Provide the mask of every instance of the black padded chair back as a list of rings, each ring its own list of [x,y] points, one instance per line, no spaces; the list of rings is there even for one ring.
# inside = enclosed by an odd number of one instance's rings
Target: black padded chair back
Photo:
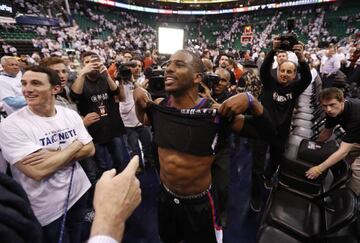
[[[344,227],[355,221],[357,218],[358,212],[357,207],[357,199],[353,192],[348,188],[340,188],[342,189],[335,190],[329,193],[329,196],[325,198],[323,206],[325,219],[324,222],[324,227],[327,234],[335,233]]]
[[[330,185],[328,186],[324,184],[323,191],[322,195],[326,195],[330,192],[344,185],[351,179],[351,175],[352,171],[350,165],[345,161],[343,160],[329,168],[329,171],[332,173],[328,176],[332,176],[332,180]]]
[[[358,213],[357,206],[357,201],[356,197],[352,191],[345,187],[331,192],[328,196],[324,196],[315,200],[309,199],[295,193],[284,188],[279,188],[271,194],[271,198],[265,212],[264,222],[285,232],[286,234],[295,236],[303,241],[316,242],[326,242],[325,239],[329,239],[337,234],[341,229],[349,227],[357,218]]]
[[[335,140],[331,140],[331,141],[325,143],[313,141],[308,139],[305,139],[301,141],[298,151],[297,158],[302,160],[307,161],[313,164],[319,164],[324,161],[332,154],[337,151],[338,147],[338,146]]]
[[[301,241],[295,238],[276,228],[268,225],[264,225],[258,232],[257,243],[271,243],[269,242],[278,243],[302,243],[305,241]]]
[[[325,172],[315,180],[310,180],[305,177],[305,172],[310,168],[315,165],[314,161],[317,159],[312,155],[307,155],[308,161],[298,158],[298,149],[299,147],[293,144],[288,144],[281,163],[278,175],[278,185],[299,194],[309,198],[316,198],[324,196],[335,189],[339,188],[350,180],[351,174],[351,169],[349,165],[346,161],[340,161]],[[322,161],[328,157],[324,156]],[[320,162],[316,161],[317,165]],[[293,139],[297,139],[295,136]],[[309,159],[315,159],[310,161]]]

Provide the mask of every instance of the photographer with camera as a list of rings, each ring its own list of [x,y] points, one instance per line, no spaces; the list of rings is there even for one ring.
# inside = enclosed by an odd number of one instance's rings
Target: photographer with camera
[[[149,67],[145,69],[144,74],[145,78],[145,82],[141,84],[143,87],[147,89],[153,99],[162,98],[166,96],[167,95],[165,91],[165,83],[164,74],[165,70],[163,66],[168,62],[166,62],[159,66]]]
[[[260,78],[263,84],[263,92],[261,98],[261,102],[271,115],[272,121],[277,131],[277,135],[272,141],[270,145],[270,160],[265,171],[261,170],[257,171],[258,176],[256,178],[260,179],[264,176],[266,187],[270,187],[272,178],[281,161],[284,150],[284,146],[289,134],[292,114],[297,99],[310,83],[312,78],[309,67],[304,58],[304,45],[300,43],[295,39],[290,41],[286,38],[277,38],[273,38],[273,48],[266,57],[260,69]],[[291,46],[291,48],[297,56],[299,65],[298,67],[291,61],[285,61],[278,66],[277,75],[276,79],[272,77],[271,72],[272,65],[275,53],[281,48],[289,49],[292,43],[297,43]],[[263,168],[265,162],[266,154],[269,144],[263,141],[258,141],[252,146],[253,160],[253,165],[257,168]],[[260,211],[261,205],[261,198],[256,198],[260,195],[254,195],[251,201],[252,207]],[[301,77],[299,78],[298,71]]]
[[[124,100],[120,102],[119,110],[125,127],[126,135],[131,157],[138,155],[140,159],[140,165],[143,169],[146,165],[153,164],[153,159],[150,128],[143,125],[138,119],[136,115],[135,106],[133,95],[134,89],[140,85],[138,81],[141,77],[142,62],[140,58],[134,57],[130,62],[126,63],[118,64],[117,79],[121,84],[124,88]],[[141,142],[142,150],[141,150],[139,145],[139,141]],[[142,159],[142,151],[144,155],[144,160]]]
[[[215,148],[217,152],[215,156],[214,161],[211,167],[212,182],[217,192],[219,203],[218,207],[219,211],[221,225],[225,227],[227,223],[227,209],[230,178],[230,147],[231,136],[230,138],[231,131],[228,129],[221,134],[218,138],[219,142]],[[204,92],[199,92],[200,96],[211,100],[216,104],[220,104],[232,96],[228,89],[230,85],[230,74],[228,70],[223,68],[218,68],[214,73],[208,72],[203,75],[203,80],[200,84],[199,90]]]
[[[83,67],[79,73],[77,78],[71,88],[71,98],[77,102],[79,112],[84,118],[84,122],[87,126],[89,132],[93,139],[95,145],[96,151],[94,158],[96,165],[96,172],[98,177],[107,169],[116,168],[119,172],[126,166],[129,156],[126,152],[122,136],[124,135],[125,131],[124,125],[120,115],[118,103],[114,99],[124,100],[124,89],[122,84],[118,86],[110,76],[104,64],[100,62],[99,56],[92,52],[84,52],[81,57]]]

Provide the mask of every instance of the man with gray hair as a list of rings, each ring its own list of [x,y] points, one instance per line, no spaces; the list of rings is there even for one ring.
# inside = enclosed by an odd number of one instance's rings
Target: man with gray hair
[[[3,68],[3,72],[0,73],[0,100],[3,104],[4,109],[8,115],[14,111],[26,105],[25,100],[21,92],[21,82],[20,82],[22,74],[20,71],[19,63],[16,57],[8,56],[3,56],[1,59],[1,64]]]

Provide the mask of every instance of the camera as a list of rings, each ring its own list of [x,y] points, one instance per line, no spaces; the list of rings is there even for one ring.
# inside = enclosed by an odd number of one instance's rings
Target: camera
[[[147,89],[151,95],[154,99],[167,96],[166,95],[165,88],[165,79],[164,77],[165,69],[164,69],[160,67],[155,67],[153,68],[149,67],[145,69],[144,73],[145,77],[149,80]]]
[[[130,68],[134,68],[138,65],[137,64],[136,62],[118,62],[116,63],[115,63],[117,70],[117,75],[115,78],[115,79],[120,81],[121,80],[125,82],[127,82],[131,81],[132,73]]]
[[[288,31],[289,32],[284,35],[281,35],[279,38],[280,42],[280,46],[279,49],[286,51],[292,51],[293,46],[299,43],[297,39],[297,35],[293,32],[293,30],[295,27],[295,19],[291,18],[287,20],[287,25]]]
[[[207,72],[205,73],[204,73],[202,81],[204,85],[205,85],[210,89],[212,89],[213,86],[218,84],[220,81],[220,77],[216,74],[211,72]],[[198,90],[200,93],[204,93],[205,92],[204,88],[200,85]]]

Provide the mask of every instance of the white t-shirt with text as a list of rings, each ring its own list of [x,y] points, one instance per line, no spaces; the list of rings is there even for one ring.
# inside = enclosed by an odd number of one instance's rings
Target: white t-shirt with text
[[[27,176],[18,169],[15,164],[26,156],[40,149],[55,150],[60,150],[65,148],[71,144],[76,139],[85,145],[92,141],[91,137],[84,126],[81,117],[74,111],[60,106],[56,106],[56,115],[51,117],[42,117],[35,114],[26,106],[12,114],[2,121],[0,125],[0,144],[4,158],[9,163],[14,179],[21,184],[27,194],[33,210],[37,218],[42,226],[47,225],[59,218],[63,214],[65,202],[68,192],[72,168],[71,164],[60,169],[50,176],[39,181],[33,179]],[[71,208],[90,187],[91,185],[85,173],[78,162],[75,162],[74,172],[68,208]]]

